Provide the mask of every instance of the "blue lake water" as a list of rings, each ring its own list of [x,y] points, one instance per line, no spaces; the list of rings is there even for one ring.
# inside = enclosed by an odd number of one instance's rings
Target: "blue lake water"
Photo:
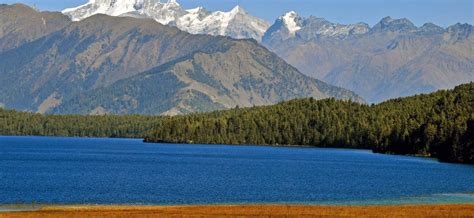
[[[435,160],[423,158],[375,154],[365,150],[324,149],[310,148],[285,148],[245,146],[149,144],[133,139],[94,139],[39,137],[0,137],[0,204],[26,203],[55,204],[148,204],[159,205],[182,204],[235,204],[258,203],[331,204],[394,204],[417,203],[449,203],[474,202],[474,166],[468,165],[439,163]]]

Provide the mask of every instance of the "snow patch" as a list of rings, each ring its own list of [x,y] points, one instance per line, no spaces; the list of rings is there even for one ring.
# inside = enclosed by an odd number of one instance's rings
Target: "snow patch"
[[[287,13],[280,18],[283,22],[287,28],[290,33],[294,35],[295,33],[301,29],[301,25],[300,27],[297,23],[297,20],[299,16],[295,11],[291,11]]]

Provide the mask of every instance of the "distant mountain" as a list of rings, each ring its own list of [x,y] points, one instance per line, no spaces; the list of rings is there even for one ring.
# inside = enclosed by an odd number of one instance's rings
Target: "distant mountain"
[[[276,43],[293,38],[300,38],[304,40],[309,40],[321,37],[331,37],[340,39],[344,39],[351,36],[360,35],[364,34],[370,31],[368,24],[363,23],[359,23],[351,25],[345,25],[332,23],[322,18],[317,18],[312,16],[306,19],[302,18],[296,12],[292,11],[280,17],[275,22],[266,32],[263,39],[267,43],[272,43],[272,41]]]
[[[91,0],[80,7],[66,9],[62,12],[74,21],[79,21],[91,16],[98,14],[104,14],[112,16],[127,16],[139,18],[151,18],[162,24],[175,26],[184,31],[194,34],[204,34],[228,36],[238,39],[249,38],[260,40],[266,30],[270,26],[267,22],[259,18],[252,16],[239,6],[237,6],[229,12],[210,12],[201,7],[188,10],[183,9],[178,2],[174,0],[170,0],[164,3],[159,0]]]
[[[178,114],[239,106],[264,105],[299,97],[313,97],[318,99],[332,97],[362,101],[360,97],[351,92],[305,76],[274,54],[253,40],[237,40],[226,37],[219,37],[207,35],[194,35],[181,31],[176,28],[162,25],[152,20],[96,15],[77,22],[71,22],[64,16],[56,14],[50,18],[50,13],[37,12],[22,5],[0,5],[0,15],[9,13],[15,16],[1,16],[0,24],[4,26],[14,26],[14,29],[6,28],[10,33],[4,31],[0,36],[0,43],[4,41],[17,42],[16,46],[0,47],[0,92],[0,104],[8,108],[46,113],[117,114],[139,113],[154,114]],[[47,23],[54,21],[58,24],[42,31],[24,31],[28,27],[35,25],[39,17]]]
[[[262,43],[305,74],[323,81],[355,91],[370,102],[378,102],[391,98],[435,91],[439,89],[445,89],[474,80],[474,37],[472,33],[473,27],[468,24],[456,24],[445,29],[430,23],[417,27],[407,19],[395,19],[387,17],[371,28],[367,24],[361,23],[346,25],[332,23],[322,18],[311,17],[303,18],[294,12],[289,12],[276,20],[263,37]]]

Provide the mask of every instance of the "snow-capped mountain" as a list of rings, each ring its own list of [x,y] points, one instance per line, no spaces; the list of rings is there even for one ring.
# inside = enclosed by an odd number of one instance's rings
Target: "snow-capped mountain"
[[[284,24],[290,34],[293,35],[298,31],[301,29],[302,24],[302,20],[300,16],[295,12],[293,11],[291,11],[286,14],[280,17],[279,20],[280,22]]]
[[[254,17],[249,14],[240,6],[236,6],[229,12],[223,12],[219,11],[210,13],[201,7],[195,9],[187,10],[188,14],[184,15],[178,20],[177,25],[179,29],[195,34],[200,34],[223,35],[235,38],[253,38],[260,41],[263,35],[270,25],[265,21],[256,17]]]
[[[269,26],[267,22],[259,18],[252,16],[239,6],[237,6],[229,12],[224,12],[218,11],[214,12],[210,12],[201,7],[187,10],[183,9],[176,0],[169,0],[165,2],[158,0],[89,0],[89,2],[81,6],[74,8],[65,9],[63,13],[68,16],[74,21],[78,21],[97,14],[104,14],[112,16],[128,16],[140,18],[151,18],[162,24],[175,26],[182,30],[195,34],[205,34],[229,36],[235,38],[253,38],[259,41]]]
[[[303,38],[328,37],[332,37],[342,39],[344,39],[350,36],[365,34],[371,30],[368,24],[362,23],[353,24],[347,25],[332,23],[322,18],[318,18],[313,16],[305,19],[300,16],[294,11],[291,11],[279,17],[275,22],[268,30],[265,34],[264,38],[279,38],[280,40],[284,40],[298,36],[298,37]]]
[[[447,28],[443,28],[432,23],[427,23],[419,27],[406,18],[397,18],[385,17],[372,27],[364,23],[345,25],[330,22],[322,18],[313,17],[303,18],[299,16],[294,12],[290,12],[278,18],[265,34],[261,43],[308,76],[321,79],[328,83],[354,91],[371,103],[380,102],[392,98],[430,92],[440,89],[448,89],[460,84],[469,82],[474,80],[474,53],[472,52],[474,43],[473,26],[469,24],[457,24]]]
[[[91,0],[84,5],[75,8],[65,9],[62,13],[68,16],[74,21],[78,21],[97,14],[104,14],[112,16],[131,16],[152,18],[165,25],[171,24],[179,18],[187,13],[175,0],[171,0],[165,3],[163,3],[158,0]]]

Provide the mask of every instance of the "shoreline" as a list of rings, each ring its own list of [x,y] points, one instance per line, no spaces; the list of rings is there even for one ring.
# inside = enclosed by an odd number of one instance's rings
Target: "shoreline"
[[[366,151],[375,154],[398,156],[413,157],[427,159],[436,161],[442,163],[455,164],[472,165],[474,164],[469,163],[451,162],[447,161],[443,161],[434,156],[430,154],[426,155],[420,154],[401,154],[393,152],[387,152],[377,151],[373,149],[369,148],[365,148],[339,147],[321,147],[305,145],[298,145],[268,144],[225,144],[211,143],[203,144],[191,142],[178,142],[156,141],[150,141],[145,138],[135,138],[113,137],[106,137],[72,136],[58,136],[24,135],[0,135],[0,137],[31,137],[52,138],[75,139],[98,139],[125,140],[139,140],[145,144],[155,144],[178,145],[198,145],[221,146],[250,147],[252,146],[257,147],[285,148],[294,149],[336,149],[347,150]]]
[[[451,217],[468,216],[474,216],[474,203],[468,203],[464,204],[415,205],[396,205],[374,206],[340,206],[318,205],[280,205],[276,204],[270,205],[189,205],[163,206],[153,206],[99,205],[70,205],[66,206],[56,205],[30,205],[41,208],[33,211],[20,211],[0,212],[0,217],[63,217],[67,216],[80,217],[95,217],[99,216],[114,217],[142,217],[165,216],[237,216],[241,217],[252,216],[358,216],[379,216],[402,217],[408,216],[412,217],[435,216],[447,216]],[[29,205],[19,205],[24,207]]]

